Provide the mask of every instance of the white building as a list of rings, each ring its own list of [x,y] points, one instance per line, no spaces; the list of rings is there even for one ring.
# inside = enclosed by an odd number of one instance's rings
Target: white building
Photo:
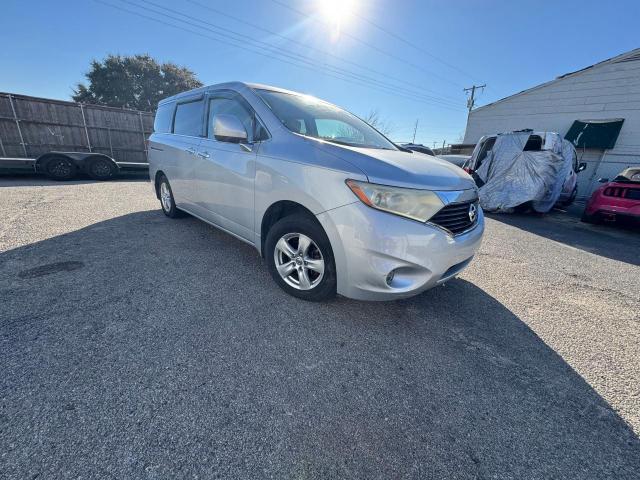
[[[579,176],[579,186],[578,197],[586,197],[597,185],[597,179],[601,177],[612,178],[626,167],[640,164],[640,48],[572,73],[560,76],[556,79],[476,109],[471,112],[468,120],[464,144],[474,144],[484,135],[523,129],[532,129],[538,131],[551,131],[566,135],[576,121],[601,120],[590,124],[596,130],[604,125],[602,120],[624,120],[614,145],[593,147],[594,141],[587,141],[587,147],[582,144],[578,134],[576,145],[579,159],[589,165]],[[609,123],[609,132],[613,126],[614,135],[620,126]],[[572,132],[581,131],[584,125],[575,125]],[[616,139],[610,137],[611,143]]]

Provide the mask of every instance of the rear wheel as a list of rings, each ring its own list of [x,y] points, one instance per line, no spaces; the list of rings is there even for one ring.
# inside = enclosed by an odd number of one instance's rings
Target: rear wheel
[[[268,232],[265,244],[265,255],[271,276],[281,288],[291,295],[309,301],[319,301],[331,298],[336,295],[336,275],[334,258],[330,243],[323,229],[315,220],[301,214],[296,214],[284,218],[275,223]]]
[[[107,180],[112,178],[116,176],[117,172],[117,168],[113,161],[107,158],[99,157],[90,161],[89,165],[87,170],[90,177],[96,180]]]
[[[166,176],[162,175],[159,182],[158,191],[159,196],[162,210],[165,215],[171,218],[177,218],[183,215],[181,211],[176,207],[175,200],[171,188],[170,184]]]
[[[560,205],[562,208],[566,208],[572,205],[574,202],[576,198],[577,194],[577,186],[575,186],[569,198],[561,203]]]
[[[57,156],[49,159],[44,166],[44,174],[51,179],[58,181],[64,181],[74,178],[77,172],[77,168],[71,160],[62,156]]]

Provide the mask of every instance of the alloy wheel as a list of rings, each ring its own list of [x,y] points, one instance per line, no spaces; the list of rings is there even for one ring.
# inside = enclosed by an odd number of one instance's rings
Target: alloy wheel
[[[97,177],[103,178],[107,177],[111,175],[111,166],[107,160],[100,159],[102,160],[95,161],[92,167],[92,173]]]
[[[53,161],[49,168],[49,172],[55,176],[60,178],[64,178],[70,176],[72,169],[71,164],[67,161],[63,159]]]
[[[283,280],[292,287],[299,290],[309,290],[315,287],[321,282],[324,275],[325,265],[324,258],[318,246],[312,239],[305,235],[300,233],[289,233],[281,237],[275,245],[274,256],[276,269]]]
[[[166,182],[162,182],[160,188],[160,197],[163,208],[166,212],[170,212],[172,207],[172,202],[171,193],[168,185]]]

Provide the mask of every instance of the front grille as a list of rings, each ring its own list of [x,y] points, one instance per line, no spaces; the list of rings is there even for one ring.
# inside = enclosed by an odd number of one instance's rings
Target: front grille
[[[446,206],[428,221],[447,230],[456,235],[468,230],[477,223],[479,212],[479,208],[477,200],[467,202],[450,204]],[[474,205],[476,213],[472,221],[470,214],[471,205]]]

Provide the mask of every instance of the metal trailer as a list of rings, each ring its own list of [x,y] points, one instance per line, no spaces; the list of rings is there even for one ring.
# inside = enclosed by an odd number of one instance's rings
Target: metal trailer
[[[5,173],[12,172],[31,172],[42,173],[55,180],[69,180],[82,173],[98,180],[106,180],[126,171],[143,171],[148,169],[147,140],[153,129],[154,114],[149,112],[85,104],[26,96],[0,92],[0,171]]]

